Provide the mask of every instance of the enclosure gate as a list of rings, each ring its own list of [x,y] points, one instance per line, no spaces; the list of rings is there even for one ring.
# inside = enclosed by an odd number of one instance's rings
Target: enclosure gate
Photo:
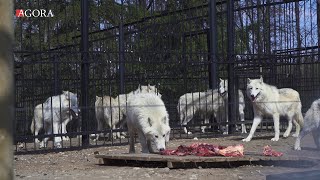
[[[16,93],[15,106],[15,137],[16,153],[24,153],[38,151],[48,151],[106,145],[117,145],[126,144],[129,140],[107,137],[93,141],[94,134],[126,132],[125,126],[118,126],[114,129],[107,127],[98,130],[95,109],[96,96],[111,96],[120,104],[126,104],[126,100],[117,96],[121,94],[126,94],[137,89],[139,85],[155,85],[161,94],[169,114],[173,138],[183,138],[191,136],[183,133],[177,106],[179,97],[186,93],[196,92],[192,96],[197,99],[203,91],[218,88],[219,78],[228,79],[228,99],[227,104],[228,114],[224,114],[229,120],[211,117],[209,122],[204,122],[202,114],[194,111],[193,119],[185,126],[199,137],[213,137],[222,133],[218,131],[221,125],[229,124],[230,134],[236,133],[234,124],[240,124],[238,108],[238,88],[245,94],[247,78],[258,78],[262,75],[265,82],[277,86],[278,88],[287,87],[297,90],[300,94],[304,113],[309,108],[311,103],[320,96],[319,24],[320,20],[320,7],[316,0],[275,1],[271,0],[205,1],[188,0],[184,1],[164,0],[155,1],[141,0],[91,0],[40,1],[35,2],[15,0],[16,9],[24,9],[52,11],[54,17],[19,17],[15,17],[15,44],[14,51]],[[39,104],[45,103],[51,97],[62,94],[62,91],[69,91],[77,94],[79,102],[80,114],[67,124],[67,134],[60,131],[52,134],[40,131],[36,137],[30,130],[35,108]],[[50,140],[46,148],[39,149],[39,144],[34,139],[61,137],[61,135],[67,135],[71,140],[63,140],[62,148],[56,149]],[[249,131],[252,122],[253,112],[249,99],[245,96],[245,122]],[[273,129],[271,121],[266,120],[260,127],[260,131]],[[214,126],[201,133],[200,126]],[[110,118],[113,124],[119,120]],[[282,125],[282,130],[286,125],[285,120]],[[39,118],[44,123],[45,118]]]

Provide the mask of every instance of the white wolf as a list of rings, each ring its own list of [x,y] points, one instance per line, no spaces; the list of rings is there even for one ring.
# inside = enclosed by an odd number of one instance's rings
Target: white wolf
[[[318,149],[320,149],[320,99],[319,99],[315,101],[314,101],[309,109],[306,113],[304,119],[304,125],[301,132],[300,133],[296,140],[294,148],[296,150],[301,150],[300,143],[300,142],[303,137],[311,132],[313,132],[312,133],[314,140],[315,143]]]
[[[178,112],[180,116],[180,121],[181,125],[187,125],[188,122],[191,121],[195,114],[200,114],[205,119],[205,123],[209,123],[209,119],[211,115],[215,115],[213,116],[217,118],[221,111],[221,107],[224,107],[224,96],[219,96],[218,90],[216,89],[214,90],[209,90],[205,92],[197,92],[189,93],[182,95],[179,99],[179,101],[177,107]],[[189,131],[188,131],[186,127],[183,127],[184,133],[189,134],[193,134]],[[204,132],[205,126],[201,127],[202,132]]]
[[[50,97],[42,104],[37,105],[34,110],[34,116],[32,120],[31,126],[30,128],[32,133],[37,136],[40,130],[40,129],[44,128],[45,134],[63,134],[67,133],[66,128],[67,124],[74,118],[77,118],[80,111],[78,104],[77,94],[67,91],[62,91],[64,92],[60,95]],[[54,137],[54,146],[60,149],[61,145],[61,137]],[[40,142],[40,148],[47,147],[48,136]],[[63,136],[63,140],[68,140],[68,137]],[[36,137],[35,142],[39,143],[39,141]]]
[[[278,141],[280,133],[279,126],[279,122],[280,116],[286,116],[288,119],[288,125],[287,129],[283,135],[284,137],[288,137],[292,129],[292,123],[293,121],[296,127],[296,132],[292,135],[296,138],[299,134],[300,130],[300,126],[303,126],[303,119],[301,111],[301,103],[299,93],[293,89],[287,88],[278,89],[277,87],[269,85],[263,82],[262,76],[260,79],[248,79],[247,90],[247,94],[251,101],[253,106],[254,113],[254,117],[252,126],[248,137],[242,140],[243,141],[247,142],[251,140],[256,129],[259,124],[264,116],[272,116],[274,123],[275,136],[270,141]]]
[[[142,93],[154,93],[161,97],[161,95],[156,87],[149,84],[146,86],[142,85],[139,85],[137,89],[127,94],[120,94],[117,98],[113,98],[109,96],[100,97],[96,96],[95,109],[97,124],[97,130],[100,131],[107,129],[105,128],[110,128],[114,129],[118,126],[119,127],[123,127],[123,126],[126,122],[124,117],[125,117],[126,112],[127,100],[128,98],[135,94]],[[124,138],[124,136],[121,136],[119,132],[118,132],[113,135],[114,140],[116,138]],[[101,134],[97,134],[95,139],[93,140],[98,140]]]
[[[130,144],[129,153],[135,153],[134,140],[135,133],[138,133],[139,140],[141,144],[143,153],[153,153],[165,150],[166,144],[169,140],[170,133],[169,118],[168,114],[165,107],[164,103],[159,96],[151,93],[143,93],[139,94],[136,94],[128,98],[127,117],[127,121],[128,131],[130,136],[129,143]]]
[[[244,116],[244,111],[245,105],[244,96],[241,90],[238,90],[239,100],[238,99],[239,107],[238,106],[239,110],[240,121],[245,121]],[[226,94],[226,101],[228,98],[228,80],[224,79],[226,80],[220,78],[219,89],[219,93],[222,94]],[[245,124],[241,124],[241,132],[243,133],[247,133]],[[228,130],[228,125],[226,129]],[[225,109],[228,110],[228,108]],[[229,112],[225,113],[228,114],[228,113]],[[228,123],[228,118],[227,121]],[[236,126],[237,128],[237,125]]]
[[[220,79],[219,90],[215,89],[216,90],[209,90],[205,92],[200,92],[188,93],[183,95],[179,98],[179,102],[177,106],[178,112],[180,116],[180,121],[182,125],[186,125],[193,117],[197,113],[205,117],[205,123],[209,123],[209,118],[211,114],[217,119],[225,119],[228,123],[228,118],[227,114],[228,114],[226,105],[228,97],[227,94],[227,80]],[[244,121],[244,110],[243,112],[245,106],[243,93],[239,89],[239,110],[241,121]],[[244,123],[242,126],[242,133],[246,133],[246,129]],[[224,134],[228,134],[228,128],[224,128]],[[184,127],[184,132],[190,134],[192,132],[188,132],[186,127]],[[201,127],[202,132],[204,132],[204,126]]]

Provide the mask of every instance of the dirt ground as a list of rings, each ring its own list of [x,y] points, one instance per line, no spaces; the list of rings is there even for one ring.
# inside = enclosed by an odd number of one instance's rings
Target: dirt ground
[[[268,174],[278,174],[290,172],[300,172],[312,170],[320,170],[320,151],[316,150],[311,136],[307,136],[302,140],[302,151],[293,151],[292,148],[295,140],[292,136],[286,139],[282,138],[277,142],[269,141],[272,137],[272,133],[260,133],[255,136],[251,142],[244,143],[240,140],[247,135],[241,135],[218,138],[183,139],[174,139],[170,141],[168,149],[173,149],[182,144],[187,145],[196,142],[204,142],[214,144],[226,145],[243,144],[246,151],[255,152],[262,152],[264,145],[271,145],[275,150],[283,152],[288,155],[300,156],[304,158],[313,159],[312,163],[305,165],[294,164],[288,165],[281,164],[273,165],[245,165],[236,167],[224,168],[207,168],[203,167],[180,169],[138,167],[116,166],[111,166],[99,165],[97,160],[94,156],[94,152],[99,151],[100,154],[107,153],[128,153],[128,145],[124,146],[91,148],[78,151],[70,151],[55,153],[24,155],[14,155],[14,161],[15,165],[14,167],[15,179],[81,179],[85,180],[90,179],[162,179],[206,179],[229,180],[239,179],[254,180],[265,179]],[[137,151],[140,149],[140,144],[136,144]]]

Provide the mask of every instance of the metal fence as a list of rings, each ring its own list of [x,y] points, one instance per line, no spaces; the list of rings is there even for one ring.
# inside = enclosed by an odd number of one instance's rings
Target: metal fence
[[[15,18],[15,81],[16,85],[15,134],[16,153],[57,150],[50,140],[46,148],[40,148],[34,138],[60,137],[64,132],[49,134],[42,131],[36,137],[30,130],[35,108],[39,104],[44,103],[49,98],[60,94],[64,91],[69,91],[77,94],[81,111],[67,126],[67,135],[71,140],[63,140],[62,146],[59,150],[101,145],[116,145],[128,143],[127,139],[105,137],[94,141],[90,135],[99,133],[126,132],[126,127],[97,129],[97,123],[95,109],[96,96],[112,96],[121,104],[118,94],[125,94],[137,89],[139,85],[155,85],[161,94],[169,113],[172,138],[188,138],[194,136],[183,133],[177,106],[179,97],[186,93],[196,92],[193,97],[200,96],[200,92],[218,88],[219,78],[228,79],[229,87],[227,105],[229,122],[225,122],[225,118],[211,117],[209,122],[205,122],[200,112],[186,126],[199,137],[212,137],[220,134],[218,124],[231,124],[229,133],[235,133],[233,124],[240,124],[238,108],[238,88],[245,94],[247,78],[256,78],[263,76],[265,82],[276,86],[292,88],[299,91],[304,113],[308,109],[312,101],[320,97],[319,23],[320,15],[319,5],[316,0],[294,1],[259,0],[242,1],[188,0],[184,1],[164,0],[111,0],[77,1],[71,0],[51,1],[47,0],[34,2],[15,0],[16,9],[41,9],[52,10],[54,17],[42,18],[31,17]],[[245,112],[245,122],[249,130],[252,122],[253,112],[249,99],[245,96],[246,105]],[[272,121],[266,121],[260,125],[260,130],[274,129]],[[215,126],[205,132],[199,131],[202,124]],[[283,129],[287,121],[283,121]]]

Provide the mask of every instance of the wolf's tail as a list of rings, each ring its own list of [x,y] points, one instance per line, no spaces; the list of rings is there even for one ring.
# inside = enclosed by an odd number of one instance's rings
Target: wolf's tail
[[[299,98],[299,102],[300,100],[299,105],[297,111],[298,109],[298,111],[296,115],[296,118],[295,118],[297,122],[300,126],[302,128],[304,124],[304,121],[303,116],[301,111],[302,107],[300,99],[300,96]]]
[[[302,128],[304,124],[304,121],[301,111],[299,111],[296,116],[296,120],[297,122],[300,126]]]
[[[35,120],[34,116],[33,116],[31,124],[30,129],[32,133],[33,135],[34,133],[35,129],[35,125],[34,127],[35,124],[34,124]]]

